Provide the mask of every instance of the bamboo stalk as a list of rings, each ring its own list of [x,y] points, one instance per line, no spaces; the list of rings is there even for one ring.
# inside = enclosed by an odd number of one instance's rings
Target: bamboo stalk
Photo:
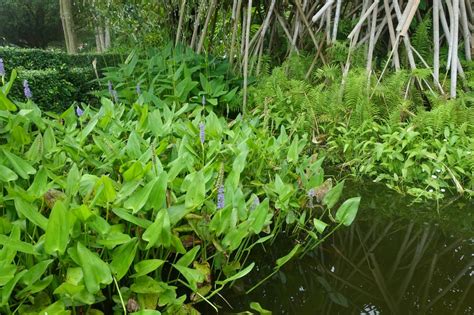
[[[241,4],[242,0],[234,0],[234,6],[232,14],[233,23],[233,27],[231,43],[230,52],[230,61],[229,61],[231,65],[233,64],[234,56],[234,50],[236,37],[237,35],[239,22],[240,18]]]
[[[457,73],[458,67],[457,68],[458,57],[458,49],[457,51],[458,44],[458,40],[459,18],[459,0],[453,0],[453,18],[451,22],[452,28],[452,43],[453,47],[452,52],[452,62],[453,66],[451,68],[451,86],[450,95],[452,99],[456,98],[457,86]]]
[[[334,42],[336,41],[338,26],[340,15],[342,0],[337,0],[336,7],[335,17],[334,20],[332,36],[332,42]]]
[[[206,37],[209,24],[210,20],[214,13],[217,5],[217,0],[212,0],[212,2],[207,15],[206,18],[205,23],[203,27],[198,45],[197,49],[197,53],[200,53],[204,44],[204,41]]]
[[[302,6],[301,8],[301,4],[300,0],[295,0],[295,2],[297,9],[299,12],[302,18],[303,22],[306,27],[309,34],[314,44],[316,49],[318,49],[318,43],[314,33],[311,29],[311,27],[305,15]]]
[[[203,11],[203,7],[206,3],[206,1],[202,0],[197,10],[195,17],[193,32],[190,45],[191,48],[194,48],[195,42],[198,35],[198,31],[200,23],[201,15],[201,14],[204,10]]]
[[[461,24],[463,32],[464,41],[465,55],[466,60],[470,61],[472,60],[471,55],[471,38],[472,34],[470,32],[468,24],[468,18],[466,10],[466,5],[464,0],[460,0],[460,8]]]
[[[328,0],[324,6],[312,17],[312,23],[314,23],[318,20],[319,20],[328,8],[333,4],[334,0]]]
[[[378,1],[380,0],[375,0],[373,4],[368,8],[359,20],[355,27],[353,29],[348,36],[349,39],[353,39],[355,34],[359,31],[362,25],[370,14],[375,8],[378,4]]]
[[[377,17],[378,11],[378,7],[377,4],[372,12],[370,32],[370,36],[369,47],[367,57],[367,63],[366,68],[368,75],[368,86],[369,88],[370,79],[372,68],[372,64],[373,52],[375,45],[375,36]],[[378,1],[374,2],[378,4]]]
[[[180,8],[180,12],[178,26],[176,35],[175,46],[177,46],[179,42],[181,34],[181,32],[184,16],[186,5],[186,0],[182,0]]]
[[[433,0],[433,41],[434,47],[433,68],[433,72],[435,83],[436,81],[439,85],[439,55],[440,51],[439,34],[439,0]]]
[[[405,36],[411,23],[416,12],[418,8],[420,1],[421,0],[414,0],[410,3],[412,3],[410,9],[402,27],[400,31],[400,36]]]
[[[246,26],[245,43],[244,60],[243,64],[244,68],[243,75],[244,75],[243,98],[243,113],[244,117],[246,114],[247,100],[248,94],[247,96],[248,82],[248,68],[249,46],[250,28],[251,22],[252,4],[252,0],[248,0],[247,17]]]
[[[286,26],[285,21],[279,13],[275,9],[275,14],[280,25],[284,31],[284,32],[288,39],[291,45],[292,41],[292,38],[290,33],[289,32],[288,28]],[[299,53],[299,51],[296,46],[292,47],[297,53]]]

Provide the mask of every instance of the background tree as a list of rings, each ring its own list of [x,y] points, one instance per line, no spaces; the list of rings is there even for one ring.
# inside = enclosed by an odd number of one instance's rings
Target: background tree
[[[59,15],[59,4],[57,0],[0,0],[0,44],[12,44],[24,47],[29,47],[46,48],[48,45],[59,46],[63,38],[61,22]]]

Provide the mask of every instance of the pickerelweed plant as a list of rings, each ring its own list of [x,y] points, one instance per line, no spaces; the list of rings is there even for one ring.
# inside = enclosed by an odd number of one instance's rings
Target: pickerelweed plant
[[[112,94],[112,84],[119,98],[131,103],[136,102],[140,104],[153,104],[157,106],[189,103],[197,107],[203,99],[207,108],[217,113],[229,112],[238,110],[241,102],[238,92],[241,84],[241,78],[232,73],[230,65],[226,59],[196,54],[193,50],[185,47],[169,44],[161,50],[151,50],[147,52],[132,52],[122,65],[105,69],[103,82],[104,89],[98,95],[108,97]]]
[[[147,314],[194,314],[196,303],[209,303],[217,309],[219,292],[226,286],[249,274],[256,264],[249,261],[249,252],[269,246],[282,232],[297,244],[288,254],[275,262],[275,272],[290,260],[311,250],[342,225],[351,225],[361,198],[346,199],[337,209],[344,181],[332,187],[324,177],[321,157],[304,155],[306,136],[290,137],[282,127],[278,137],[270,136],[257,119],[245,120],[240,117],[229,122],[211,112],[206,114],[202,106],[196,107],[185,104],[177,109],[162,103],[159,108],[147,103],[127,105],[102,98],[99,110],[81,105],[80,116],[72,106],[61,115],[43,114],[30,99],[25,103],[13,103],[6,98],[13,79],[0,89],[0,312],[5,314],[64,314],[97,310],[118,314],[148,310]],[[205,138],[200,137],[199,123],[205,124]],[[308,197],[310,189],[317,190]]]

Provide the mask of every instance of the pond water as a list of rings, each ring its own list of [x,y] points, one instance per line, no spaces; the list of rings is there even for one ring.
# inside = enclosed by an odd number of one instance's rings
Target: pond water
[[[301,259],[290,262],[272,278],[247,295],[243,293],[271,272],[276,259],[286,254],[293,246],[283,239],[265,253],[261,251],[252,259],[258,266],[248,278],[222,294],[228,302],[217,298],[214,302],[222,307],[220,313],[237,313],[250,310],[250,302],[259,302],[262,307],[277,314],[474,314],[474,239],[473,222],[474,202],[458,198],[448,199],[440,203],[434,202],[416,203],[380,185],[351,183],[346,190],[347,196],[363,195],[358,218],[351,227],[339,230],[319,248]],[[203,313],[211,313],[211,309]]]

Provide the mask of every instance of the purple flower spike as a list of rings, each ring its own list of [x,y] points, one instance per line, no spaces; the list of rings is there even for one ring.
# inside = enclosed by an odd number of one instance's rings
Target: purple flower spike
[[[23,83],[24,90],[24,94],[27,99],[31,99],[32,97],[32,93],[27,80],[24,80]]]
[[[217,202],[217,208],[219,209],[223,209],[225,205],[225,199],[224,190],[224,186],[222,185],[220,185],[218,189]]]
[[[205,106],[206,102],[206,98],[204,94],[202,97],[202,105]]]
[[[80,107],[77,107],[76,109],[76,113],[78,117],[79,117],[83,116],[84,112]]]
[[[140,83],[137,83],[136,87],[136,91],[138,95],[141,95],[141,90]]]
[[[116,90],[112,90],[112,96],[115,102],[118,103],[119,101],[118,94]]]
[[[0,58],[0,76],[3,76],[1,77],[5,76],[5,72],[4,63],[2,58]]]
[[[201,144],[204,144],[205,140],[205,125],[202,121],[199,125],[200,133],[200,140]]]
[[[258,196],[256,196],[251,206],[250,211],[254,211],[258,206],[260,204],[260,200],[259,200]]]
[[[110,80],[108,82],[108,90],[110,95],[113,95],[113,86]]]

